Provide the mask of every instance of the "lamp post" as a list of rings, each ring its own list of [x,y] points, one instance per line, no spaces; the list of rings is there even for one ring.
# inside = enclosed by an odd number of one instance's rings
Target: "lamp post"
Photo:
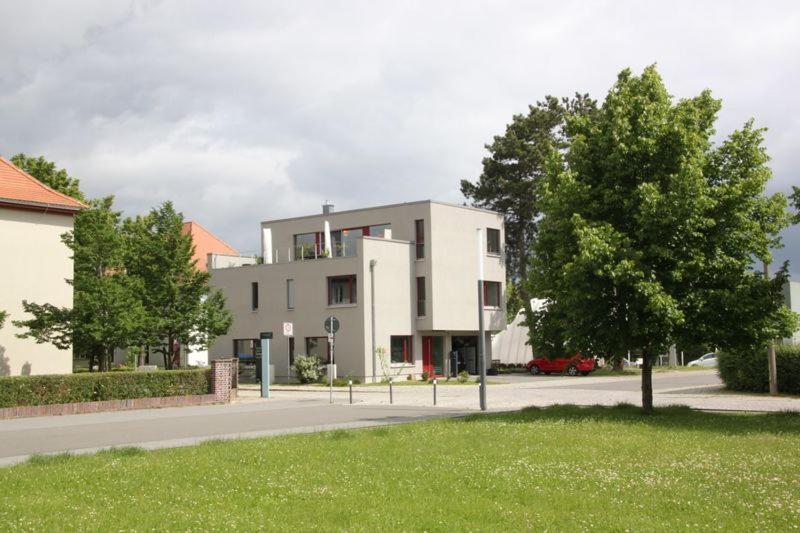
[[[486,400],[486,371],[485,348],[484,302],[484,277],[483,244],[484,240],[482,228],[477,228],[477,249],[478,271],[478,306],[479,328],[478,351],[480,382],[479,390],[480,408],[483,412],[487,409]]]

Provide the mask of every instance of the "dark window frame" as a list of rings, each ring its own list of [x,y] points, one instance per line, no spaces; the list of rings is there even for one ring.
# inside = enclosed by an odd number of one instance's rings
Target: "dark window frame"
[[[357,277],[354,273],[349,275],[335,276],[329,276],[327,279],[328,303],[329,306],[347,305],[357,305],[358,301],[357,288]],[[348,285],[347,291],[348,297],[348,301],[334,302],[334,298],[333,283],[347,281]]]
[[[501,308],[502,304],[502,286],[501,282],[493,281],[483,281],[484,308],[493,308],[491,309]],[[490,303],[490,295],[496,297],[496,303]]]
[[[390,338],[390,357],[391,363],[398,364],[414,364],[413,336],[403,335],[392,335]],[[401,355],[398,361],[395,358],[395,341],[399,341],[402,342]]]
[[[326,354],[325,358],[320,362],[323,364],[330,364],[331,359],[330,344],[327,337],[319,336],[310,336],[305,338],[306,355],[308,356],[312,355],[310,346],[309,341],[313,340],[317,340],[317,342],[324,342],[326,347]]]
[[[416,219],[415,222],[415,247],[416,259],[420,260],[425,258],[425,228],[424,219]]]
[[[251,282],[251,310],[256,312],[259,308],[259,282]]]
[[[417,317],[419,318],[427,316],[427,309],[426,286],[426,279],[423,275],[416,278],[416,289],[417,311]]]
[[[286,279],[286,304],[288,310],[295,310],[295,282],[293,278]]]
[[[487,232],[486,253],[493,255],[500,255],[501,251],[500,230],[496,228],[487,228]]]

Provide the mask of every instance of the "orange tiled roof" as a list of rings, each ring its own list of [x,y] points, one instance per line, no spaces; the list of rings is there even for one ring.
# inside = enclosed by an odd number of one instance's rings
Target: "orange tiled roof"
[[[57,191],[45,185],[20,169],[4,158],[0,156],[0,204],[27,208],[55,210],[74,212],[88,207],[81,202]]]
[[[188,221],[183,224],[183,233],[191,235],[195,248],[195,252],[193,257],[196,261],[197,268],[202,271],[207,271],[207,257],[209,253],[232,255],[239,255],[238,251],[233,248],[196,222]]]

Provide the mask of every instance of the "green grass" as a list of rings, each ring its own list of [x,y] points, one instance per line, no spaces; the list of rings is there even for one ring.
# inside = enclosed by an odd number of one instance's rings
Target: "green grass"
[[[633,530],[692,531],[702,529],[751,530],[788,530],[800,524],[800,414],[749,415],[694,412],[684,408],[668,408],[646,417],[635,407],[589,408],[561,406],[506,414],[443,420],[372,429],[208,443],[201,446],[145,452],[131,447],[88,456],[39,457],[21,465],[0,470],[0,529],[43,530],[297,530],[497,530]]]

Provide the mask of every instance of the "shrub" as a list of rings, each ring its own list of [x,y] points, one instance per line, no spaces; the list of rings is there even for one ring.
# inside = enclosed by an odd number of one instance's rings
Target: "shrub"
[[[459,383],[467,383],[469,380],[469,373],[466,371],[462,371],[458,373],[458,378],[457,378]]]
[[[430,375],[431,374],[427,371],[424,371],[421,375],[422,382],[423,381],[429,381]]]
[[[320,368],[321,361],[315,356],[298,355],[296,358],[293,366],[297,376],[301,383],[313,383],[319,380],[322,375]]]
[[[764,392],[769,391],[769,375],[766,349],[753,349],[719,353],[719,374],[728,389],[739,391]],[[778,388],[781,393],[800,394],[800,345],[778,345],[776,349]]]
[[[211,389],[211,372],[207,370],[182,370],[151,372],[102,372],[60,375],[18,376],[0,378],[0,408],[6,407],[44,405],[120,399],[208,394]]]

